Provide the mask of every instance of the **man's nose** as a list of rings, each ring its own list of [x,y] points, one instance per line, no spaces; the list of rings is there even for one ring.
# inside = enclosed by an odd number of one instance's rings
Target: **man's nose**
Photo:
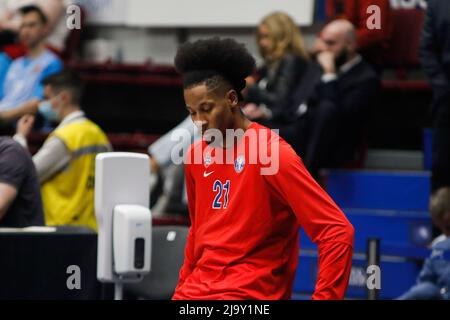
[[[193,120],[195,125],[196,125],[198,129],[202,131],[202,132],[206,130],[208,122],[202,117],[198,115],[196,115]]]

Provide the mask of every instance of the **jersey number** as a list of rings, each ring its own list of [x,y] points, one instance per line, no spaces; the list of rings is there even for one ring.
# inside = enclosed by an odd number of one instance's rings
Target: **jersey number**
[[[226,209],[227,207],[228,201],[228,197],[230,185],[230,181],[228,179],[224,185],[220,180],[215,180],[213,187],[213,191],[218,194],[216,194],[213,204],[213,209],[219,209],[223,208]],[[223,202],[223,207],[222,205],[221,198],[224,197]]]

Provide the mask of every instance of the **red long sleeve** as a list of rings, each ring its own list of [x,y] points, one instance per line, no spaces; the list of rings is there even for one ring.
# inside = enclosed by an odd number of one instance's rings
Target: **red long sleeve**
[[[344,215],[330,198],[311,177],[291,147],[275,133],[255,123],[246,132],[246,136],[253,132],[258,139],[257,145],[267,147],[271,155],[273,142],[279,145],[279,165],[272,175],[263,175],[261,170],[268,166],[262,162],[252,163],[248,145],[240,143],[235,150],[225,150],[233,163],[220,164],[212,161],[218,148],[208,148],[204,142],[194,144],[190,149],[204,157],[202,163],[186,164],[186,180],[191,220],[192,224],[188,238],[185,261],[180,273],[180,280],[172,299],[290,299],[298,263],[299,227],[303,227],[308,235],[319,247],[319,274],[313,299],[343,299],[349,276],[352,256],[353,228]],[[275,155],[271,164],[277,164]]]
[[[266,178],[282,196],[293,210],[300,224],[312,241],[318,245],[319,253],[319,272],[313,299],[343,299],[346,290],[351,268],[354,229],[342,212],[334,202],[309,174],[300,159],[290,147],[285,144],[280,145],[280,168],[278,174]]]

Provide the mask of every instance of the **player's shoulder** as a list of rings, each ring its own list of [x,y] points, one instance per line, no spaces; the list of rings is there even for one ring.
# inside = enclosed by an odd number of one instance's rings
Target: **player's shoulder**
[[[298,156],[297,154],[290,144],[288,143],[279,135],[278,130],[274,129],[270,129],[264,126],[257,123],[252,124],[252,128],[256,130],[257,132],[258,139],[263,139],[267,144],[267,150],[270,152],[278,152],[285,156],[289,155],[294,156]],[[261,143],[261,141],[258,142]]]
[[[191,154],[195,152],[195,151],[202,150],[203,148],[203,141],[202,139],[200,140],[194,141],[189,147],[187,150],[187,154]]]
[[[198,164],[202,162],[203,152],[204,146],[204,142],[201,138],[201,140],[198,140],[191,144],[187,150],[185,158],[185,164],[186,166],[196,164]]]

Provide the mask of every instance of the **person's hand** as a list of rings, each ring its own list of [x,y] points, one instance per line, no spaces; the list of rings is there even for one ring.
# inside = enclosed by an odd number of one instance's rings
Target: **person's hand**
[[[254,76],[247,76],[249,77],[245,78],[246,83],[246,87],[249,87],[255,84],[256,82],[256,80]]]
[[[31,131],[32,130],[35,119],[35,116],[33,115],[26,115],[21,118],[20,119],[17,124],[16,133],[21,135],[25,137],[27,137]]]
[[[335,74],[336,72],[335,59],[334,54],[328,51],[323,51],[317,55],[317,59],[318,63],[322,66],[323,69],[325,74]]]
[[[319,54],[320,53],[325,51],[326,50],[326,46],[323,40],[319,37],[317,37],[314,43],[312,50],[312,54],[315,55]]]
[[[266,118],[266,114],[255,104],[253,103],[249,103],[244,106],[242,110],[244,114],[245,115],[251,120]]]
[[[247,103],[242,109],[243,112],[246,117],[250,119],[254,119],[253,116],[257,111],[258,107],[255,103]]]
[[[256,79],[252,76],[248,76],[245,80],[246,81],[246,85],[244,89],[241,92],[242,96],[246,98],[249,88],[252,86],[256,83]]]
[[[158,173],[160,169],[159,163],[158,163],[154,157],[151,156],[149,157],[150,161],[150,168],[152,173]]]

